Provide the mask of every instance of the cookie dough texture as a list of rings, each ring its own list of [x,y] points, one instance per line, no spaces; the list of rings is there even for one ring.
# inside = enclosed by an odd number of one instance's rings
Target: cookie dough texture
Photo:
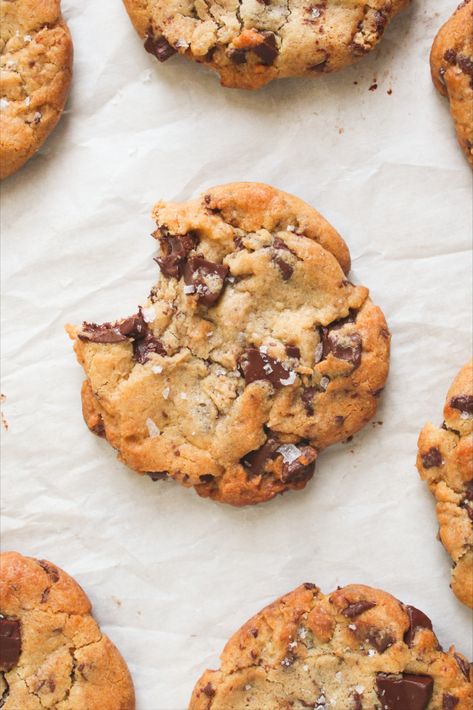
[[[80,586],[63,571],[48,561],[25,557],[15,552],[0,554],[0,706],[6,710],[134,710],[135,705],[133,684],[126,665],[118,650],[100,630],[92,616],[90,602]]]
[[[441,650],[428,617],[416,608],[403,604],[385,592],[362,585],[346,586],[326,596],[313,584],[307,583],[272,603],[251,619],[229,640],[222,653],[220,671],[205,671],[194,690],[188,710],[330,710],[470,710],[473,699],[470,663],[452,647],[447,653]]]
[[[451,112],[455,125],[458,141],[471,166],[473,165],[473,0],[467,0],[459,6],[455,12],[439,31],[433,43],[430,60],[433,82],[438,91],[449,99]]]
[[[225,0],[221,2],[191,0],[124,0],[126,8],[135,27],[145,42],[145,48],[163,62],[177,52],[218,71],[223,86],[256,89],[276,78],[319,74],[338,70],[354,62],[376,46],[391,19],[408,4],[409,0],[373,0],[369,4],[362,0],[323,0],[313,3],[302,0]]]
[[[0,179],[5,178],[19,169],[39,148],[54,128],[60,117],[66,101],[71,80],[72,62],[72,43],[69,31],[61,15],[59,0],[0,0],[0,35],[1,39],[0,76]]]
[[[87,323],[68,329],[87,377],[82,392],[85,421],[92,430],[105,436],[128,466],[155,479],[169,476],[203,495],[237,506],[265,501],[286,490],[303,488],[312,476],[317,452],[356,433],[373,415],[387,375],[390,338],[382,312],[371,302],[366,288],[347,281],[350,259],[348,249],[339,235],[317,211],[295,197],[259,183],[238,183],[218,187],[185,204],[158,203],[154,209],[161,275],[148,300],[132,318],[100,325]]]
[[[439,534],[440,539],[453,561],[451,587],[458,599],[473,609],[473,359],[461,369],[448,392],[444,410],[444,423],[440,429],[429,422],[419,435],[417,465],[421,478],[426,481],[437,502],[436,509],[440,529]]]

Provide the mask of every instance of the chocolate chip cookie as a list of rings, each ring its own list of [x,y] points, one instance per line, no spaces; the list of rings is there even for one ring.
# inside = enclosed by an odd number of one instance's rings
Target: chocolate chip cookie
[[[371,302],[366,287],[353,285],[346,277],[351,262],[345,242],[317,211],[295,197],[259,183],[238,183],[213,188],[197,199],[183,204],[158,203],[153,212],[160,251],[156,259],[161,274],[146,303],[132,317],[102,324],[87,323],[68,329],[87,377],[82,390],[83,412],[89,428],[107,439],[127,465],[154,480],[170,477],[203,495],[238,506],[265,501],[287,489],[302,489],[312,476],[317,452],[354,434],[373,416],[388,370],[390,336],[382,312]]]
[[[184,3],[177,0],[123,0],[135,28],[144,40],[145,49],[162,62],[177,53],[204,64],[218,72],[223,86],[256,89],[276,78],[319,74],[338,70],[352,63],[372,50],[377,44],[391,19],[408,4],[409,0],[377,0],[367,3],[363,0],[321,0],[313,3],[296,0],[227,0],[221,2],[203,2],[192,0]]]
[[[404,604],[385,592],[362,585],[345,586],[326,597],[314,584],[307,583],[277,600],[248,621],[227,643],[222,653],[220,670],[205,672],[194,689],[189,710],[325,710],[470,710],[473,699],[470,663],[452,647],[445,653],[439,645],[430,620],[422,611]]]
[[[100,630],[92,616],[90,602],[80,586],[63,571],[48,561],[25,557],[14,551],[0,554],[0,706],[7,710],[40,710],[47,707],[56,710],[134,710],[135,705],[133,684],[126,665],[118,650]]]
[[[458,141],[469,162],[473,167],[473,0],[465,0],[439,31],[433,43],[430,60],[433,82],[438,91],[449,99],[451,112],[455,125]]]
[[[0,1],[1,70],[0,81],[0,179],[5,178],[20,168],[39,148],[54,128],[62,113],[67,97],[71,80],[72,62],[72,43],[69,31],[61,15],[59,0],[43,0],[36,2],[30,0]]]
[[[429,423],[425,426],[420,435],[418,445],[417,467],[422,478],[426,480],[437,502],[436,511],[440,527],[439,536],[441,541],[453,560],[451,587],[458,599],[473,609],[473,361],[469,361],[458,374],[448,392],[444,410],[444,422],[441,429]]]

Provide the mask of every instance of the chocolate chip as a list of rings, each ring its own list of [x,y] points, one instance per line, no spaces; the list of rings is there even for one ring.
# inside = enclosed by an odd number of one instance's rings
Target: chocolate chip
[[[301,399],[308,414],[311,416],[314,414],[313,399],[318,390],[316,387],[306,387],[303,391],[301,395]]]
[[[473,414],[473,395],[457,395],[459,396],[452,397],[450,401],[450,406],[462,412]]]
[[[260,33],[263,38],[262,42],[253,48],[254,53],[260,58],[263,64],[268,65],[272,65],[278,55],[279,51],[276,45],[276,38],[273,32],[265,31]]]
[[[276,451],[280,444],[275,438],[269,438],[260,448],[246,454],[240,461],[250,476],[257,476],[262,475],[265,471],[266,465],[270,460],[274,460],[278,455]]]
[[[50,587],[48,587],[43,590],[43,591],[40,598],[40,603],[45,603],[49,597],[50,591]]]
[[[175,54],[177,50],[172,46],[164,36],[156,38],[153,34],[151,29],[149,29],[146,35],[144,45],[145,50],[156,57],[161,62],[165,61]]]
[[[286,281],[290,279],[292,275],[294,270],[292,266],[279,256],[273,255],[272,260],[277,266],[281,272],[282,278]]]
[[[229,48],[226,53],[228,57],[234,64],[239,65],[246,63],[247,59],[246,55],[246,51],[242,49]]]
[[[17,664],[21,653],[21,630],[19,620],[3,618],[0,618],[0,667],[2,670],[9,671]]]
[[[194,289],[193,293],[197,294],[199,303],[208,306],[214,305],[220,297],[224,287],[224,282],[229,270],[228,266],[208,261],[200,256],[193,256],[188,258],[183,270],[183,275],[186,285]]]
[[[47,574],[50,578],[52,583],[56,583],[59,581],[60,577],[58,570],[55,567],[44,560],[38,560],[38,563]]]
[[[409,621],[409,627],[404,636],[404,642],[410,647],[412,646],[417,629],[422,628],[433,630],[432,623],[428,616],[414,606],[406,605],[405,609],[407,613]]]
[[[242,353],[239,360],[239,366],[244,376],[247,385],[255,381],[262,380],[269,381],[275,389],[281,388],[286,380],[290,377],[290,372],[278,361],[266,354],[255,348],[249,348]]]
[[[313,476],[313,469],[312,465],[317,457],[317,452],[313,447],[307,446],[296,447],[299,451],[299,457],[293,461],[286,460],[283,452],[279,450],[284,446],[276,439],[271,437],[258,449],[250,452],[241,458],[241,462],[250,477],[263,475],[267,470],[267,464],[281,456],[282,460],[281,479],[283,483],[295,483],[307,480]]]
[[[321,336],[323,348],[323,358],[327,357],[330,353],[336,358],[349,362],[356,368],[360,366],[362,351],[362,339],[359,332],[342,334],[338,332],[346,322],[351,322],[343,319],[345,322],[339,326],[340,321],[330,326],[321,328]]]
[[[100,437],[105,437],[105,426],[103,420],[103,419],[100,414],[97,423],[91,427],[90,428],[93,433]]]
[[[345,418],[344,416],[338,415],[336,416],[335,417],[335,422],[336,426],[341,426],[344,424]]]
[[[363,696],[362,692],[361,694],[355,691],[352,695],[353,702],[351,710],[363,710],[362,700]]]
[[[311,583],[303,583],[303,587],[308,590],[313,590],[317,589],[317,586],[315,584]]]
[[[403,674],[401,678],[385,675],[387,674],[378,674],[376,679],[377,693],[379,699],[383,710],[426,710],[432,696],[433,690],[433,679],[428,676],[409,674]]]
[[[179,279],[182,275],[184,264],[189,253],[198,246],[199,240],[198,236],[194,232],[190,232],[182,236],[166,235],[161,238],[160,242],[165,254],[164,256],[156,257],[155,260],[160,267],[162,274],[167,277]]]
[[[443,462],[442,455],[437,447],[431,447],[426,453],[421,456],[423,467],[427,469],[441,466]]]
[[[144,338],[148,332],[148,327],[140,310],[139,312],[121,322],[118,327],[121,334],[128,338],[139,339]]]
[[[289,357],[299,359],[300,357],[300,351],[298,347],[290,345],[286,345],[285,349],[288,356]]]
[[[442,703],[442,710],[452,710],[457,706],[459,702],[459,698],[450,694],[443,694]]]
[[[199,480],[203,483],[210,483],[214,481],[215,479],[215,477],[211,474],[204,474],[199,476]]]
[[[133,344],[133,350],[134,358],[139,364],[144,364],[148,361],[150,354],[155,353],[163,356],[167,354],[165,349],[161,342],[154,337],[151,333],[148,333],[143,339],[134,341]]]
[[[282,471],[281,480],[285,483],[296,483],[309,480],[314,475],[314,468],[312,465],[317,457],[317,451],[312,447],[308,446],[300,447],[300,456],[297,460],[290,462],[284,462]]]
[[[107,322],[102,324],[89,323],[83,322],[82,331],[77,335],[80,340],[98,343],[115,343],[127,341],[127,338],[124,334],[120,332],[119,325]]]
[[[463,658],[459,655],[454,653],[454,657],[462,673],[468,682],[470,679],[470,669],[471,667],[469,663]]]
[[[457,60],[457,54],[453,49],[449,49],[445,51],[444,56],[445,61],[452,65],[455,65]]]
[[[202,691],[206,696],[210,698],[214,697],[214,696],[216,692],[210,682],[206,684],[202,690]]]
[[[344,610],[343,608],[342,614],[348,618],[352,619],[358,616],[364,612],[376,606],[376,602],[365,600],[359,600],[361,601],[350,603]]]
[[[360,630],[360,634],[369,642],[375,647],[380,654],[384,653],[395,641],[395,638],[384,629],[376,628],[372,627],[366,632]]]
[[[383,12],[377,10],[374,14],[374,18],[377,31],[379,36],[383,34],[388,21],[388,19]]]
[[[273,240],[273,247],[278,250],[282,250],[289,251],[290,253],[295,255],[293,251],[290,248],[283,240],[278,237],[274,237]]]
[[[169,476],[168,472],[146,472],[146,475],[150,477],[152,481],[164,480],[168,478]]]

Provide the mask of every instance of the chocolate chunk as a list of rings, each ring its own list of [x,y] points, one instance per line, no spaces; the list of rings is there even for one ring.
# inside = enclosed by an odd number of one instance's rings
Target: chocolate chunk
[[[246,51],[242,49],[229,48],[226,53],[228,57],[234,64],[239,65],[246,63],[247,59],[246,55]]]
[[[454,653],[454,657],[462,673],[468,682],[470,679],[470,669],[471,667],[469,663],[463,658],[459,655]]]
[[[457,395],[459,396],[452,397],[450,401],[450,406],[462,412],[473,414],[473,395]]]
[[[284,461],[281,479],[284,483],[296,483],[309,480],[314,475],[314,468],[312,465],[317,457],[317,450],[310,446],[300,447],[301,456],[291,463]]]
[[[294,271],[293,267],[280,257],[276,255],[273,255],[272,260],[277,266],[281,272],[282,278],[286,281],[290,279]]]
[[[78,334],[78,338],[82,340],[98,343],[115,343],[127,341],[127,337],[121,332],[118,324],[113,324],[108,322],[101,324],[89,323],[83,322],[82,331]]]
[[[247,453],[240,461],[250,476],[258,476],[263,474],[265,470],[268,461],[273,460],[277,457],[277,449],[281,443],[274,438],[270,438],[258,449]]]
[[[303,390],[301,395],[301,399],[307,412],[310,417],[314,414],[313,399],[318,390],[316,387],[308,387]]]
[[[216,692],[210,682],[206,684],[202,690],[202,691],[206,696],[210,698],[214,697],[214,696]]]
[[[362,636],[375,647],[380,654],[384,653],[395,641],[395,638],[385,630],[383,629],[372,627],[366,632],[361,633],[361,629],[359,635]]]
[[[274,237],[273,240],[273,247],[278,250],[283,250],[288,251],[292,254],[298,258],[297,256],[283,240],[278,237]]]
[[[338,332],[342,326],[338,326],[321,327],[321,334],[323,349],[323,358],[327,357],[330,352],[336,358],[349,362],[356,368],[360,366],[362,351],[362,339],[359,333],[352,333],[340,334]]]
[[[363,710],[362,700],[363,696],[362,692],[361,694],[355,691],[352,695],[353,702],[351,710]]]
[[[337,426],[341,426],[344,424],[345,418],[344,416],[338,415],[336,416],[335,417],[335,423]]]
[[[148,327],[140,310],[139,312],[121,322],[118,327],[121,334],[128,338],[139,339],[144,338],[148,332]]]
[[[200,475],[199,478],[202,483],[210,483],[214,481],[215,477],[211,474],[202,474],[204,475]]]
[[[308,590],[316,590],[317,588],[317,586],[315,584],[311,583],[303,583],[303,587]]]
[[[406,605],[405,609],[407,613],[409,621],[409,627],[404,636],[404,642],[410,647],[412,646],[417,629],[424,628],[431,630],[433,629],[431,621],[428,616],[414,606]]]
[[[473,501],[473,479],[466,483],[465,490],[465,499],[471,501]]]
[[[284,382],[290,378],[290,372],[278,361],[272,358],[268,355],[255,348],[249,348],[242,353],[239,360],[239,366],[245,378],[246,385],[255,381],[262,380],[266,380],[270,382],[276,390],[284,386]]]
[[[192,293],[197,294],[199,303],[208,306],[214,305],[219,299],[224,287],[224,282],[229,270],[228,266],[208,261],[200,256],[193,256],[188,258],[183,271],[184,280],[187,286],[194,287]]]
[[[153,55],[161,62],[165,61],[175,54],[177,50],[172,46],[164,36],[156,38],[153,34],[151,29],[149,29],[145,37],[144,47],[146,51]]]
[[[473,76],[473,62],[470,58],[463,55],[457,56],[457,63],[463,73],[470,75],[468,76]]]
[[[459,702],[459,698],[450,694],[443,694],[442,703],[442,710],[452,710],[457,706]]]
[[[162,274],[167,277],[179,279],[182,275],[184,264],[189,253],[198,246],[199,240],[196,234],[191,232],[182,236],[164,235],[160,241],[162,249],[165,253],[165,256],[156,257],[155,260],[160,267]]]
[[[299,359],[300,357],[300,351],[298,347],[296,346],[290,345],[286,345],[285,349],[288,356],[289,357]]]
[[[272,65],[279,53],[279,51],[276,45],[276,38],[273,32],[267,31],[259,33],[263,38],[262,42],[253,48],[254,53],[260,58],[263,64],[268,65]]]
[[[445,51],[444,56],[445,61],[452,65],[455,65],[457,61],[457,54],[453,49],[449,49]]]
[[[55,567],[44,560],[38,560],[38,563],[47,574],[50,578],[52,583],[56,583],[59,581],[60,577],[58,570]]]
[[[168,478],[169,476],[168,472],[146,472],[146,475],[150,477],[152,481],[164,480]]]
[[[133,350],[134,358],[138,363],[143,364],[147,362],[150,354],[155,353],[161,355],[166,355],[166,351],[161,342],[154,337],[151,333],[148,333],[143,339],[134,341],[133,346]]]
[[[0,618],[0,667],[2,670],[9,671],[17,664],[21,653],[21,632],[19,620],[3,618]]]
[[[427,469],[441,466],[443,462],[442,456],[438,448],[432,446],[426,453],[421,456],[423,467]]]
[[[376,10],[374,16],[375,24],[379,36],[383,35],[388,20],[386,16],[383,12]]]
[[[352,619],[358,616],[364,612],[376,606],[376,602],[365,600],[359,600],[361,601],[350,603],[344,610],[343,608],[342,614],[348,618]]]
[[[377,694],[382,706],[382,710],[425,710],[429,704],[433,691],[433,679],[428,676],[409,674],[403,674],[401,678],[385,675],[387,674],[378,674],[376,680]]]

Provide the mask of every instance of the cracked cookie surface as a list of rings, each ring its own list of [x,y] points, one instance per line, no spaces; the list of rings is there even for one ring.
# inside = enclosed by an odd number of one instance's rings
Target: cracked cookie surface
[[[69,31],[61,16],[59,0],[0,0],[0,35],[1,41],[0,72],[0,179],[4,178],[15,172],[35,153],[51,132],[61,116],[69,90],[72,68],[72,43]]]
[[[452,647],[446,653],[440,648],[429,618],[416,608],[402,603],[385,592],[362,585],[349,585],[325,596],[314,584],[307,583],[275,601],[247,622],[227,643],[221,656],[221,668],[217,671],[207,670],[196,684],[188,710],[330,710],[468,710],[473,700],[470,663]]]
[[[256,89],[276,78],[311,75],[338,70],[354,62],[375,47],[391,19],[408,4],[409,0],[373,0],[368,3],[363,0],[321,0],[313,3],[302,0],[223,0],[219,2],[199,0],[124,0],[129,15],[136,29],[145,42],[145,49],[155,55],[159,61],[164,61],[177,52],[218,71],[223,86]]]
[[[444,423],[440,429],[429,422],[420,433],[418,445],[417,467],[422,479],[426,481],[437,502],[436,509],[438,521],[440,526],[439,535],[441,541],[453,561],[451,588],[460,601],[473,609],[473,359],[461,369],[449,390],[444,409]]]
[[[260,503],[288,489],[302,489],[312,475],[318,451],[355,433],[373,416],[387,375],[390,337],[383,314],[371,301],[366,287],[353,285],[345,278],[351,262],[345,242],[317,211],[295,197],[265,185],[254,183],[236,183],[211,189],[198,199],[183,204],[159,203],[153,208],[161,254],[156,258],[162,273],[147,302],[130,318],[113,323],[68,328],[87,378],[82,389],[83,414],[90,429],[105,436],[128,466],[155,479],[170,477],[206,496],[235,505]]]
[[[15,552],[7,552],[0,555],[0,707],[8,710],[135,710],[133,684],[125,662],[116,648],[100,630],[92,616],[90,602],[80,586],[66,573],[48,561],[23,556]]]
[[[455,124],[458,141],[471,166],[473,165],[473,0],[467,0],[459,6],[455,12],[439,31],[433,43],[430,59],[433,82],[438,91],[449,100],[451,114]]]

